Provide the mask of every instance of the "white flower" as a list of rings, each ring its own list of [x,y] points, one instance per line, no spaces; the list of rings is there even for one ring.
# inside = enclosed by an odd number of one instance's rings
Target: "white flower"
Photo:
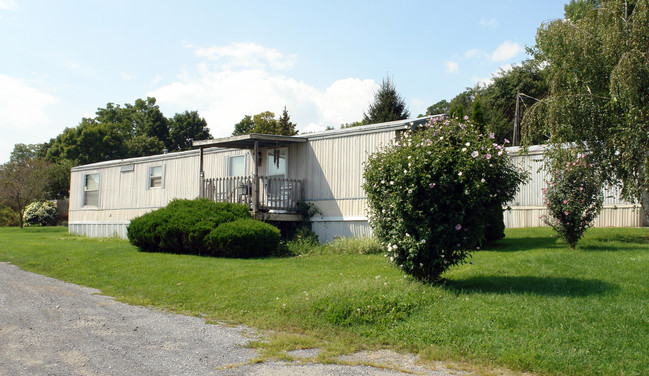
[[[464,174],[460,171],[458,174],[458,176],[462,176]]]

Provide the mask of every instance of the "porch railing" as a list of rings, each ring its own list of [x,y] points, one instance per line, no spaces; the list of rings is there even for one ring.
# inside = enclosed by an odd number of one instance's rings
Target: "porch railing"
[[[252,201],[252,178],[248,176],[236,176],[234,177],[208,178],[203,179],[203,184],[202,197],[217,202],[244,203],[250,206]]]
[[[294,213],[297,211],[297,203],[304,198],[302,196],[303,189],[301,180],[295,179],[289,179],[274,177],[260,176],[259,178],[262,189],[260,189],[259,210],[264,211],[284,211]]]
[[[252,208],[253,202],[253,186],[255,179],[250,176],[238,176],[234,177],[203,178],[201,197],[205,198],[218,202],[245,203],[255,211],[297,213],[297,203],[303,199],[303,184],[301,180],[276,177],[259,176],[259,199],[257,208]]]

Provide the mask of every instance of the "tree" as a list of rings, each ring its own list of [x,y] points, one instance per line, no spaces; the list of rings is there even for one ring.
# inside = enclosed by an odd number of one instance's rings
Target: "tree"
[[[298,133],[295,129],[296,125],[290,121],[290,117],[285,107],[279,120],[275,119],[275,115],[273,112],[267,111],[252,116],[246,115],[244,117],[239,123],[235,124],[234,130],[232,134],[234,136],[254,133],[265,134],[288,135],[290,136]]]
[[[370,123],[365,123],[364,119],[363,121],[357,121],[349,123],[344,123],[340,125],[341,130],[342,129],[355,127],[364,125],[368,125]]]
[[[182,150],[189,150],[192,146],[192,140],[201,140],[212,139],[206,120],[200,117],[197,111],[186,111],[183,113],[176,113],[173,118],[169,120],[169,134],[171,142],[169,150],[173,151]]]
[[[590,11],[598,7],[602,4],[602,0],[570,0],[572,1],[564,6],[564,12],[565,18],[570,20],[575,21],[579,20],[587,16]]]
[[[435,115],[445,114],[449,114],[450,110],[450,103],[446,100],[444,99],[428,107],[426,111],[426,115],[430,116]]]
[[[388,77],[383,80],[379,90],[374,95],[374,102],[370,104],[366,114],[364,111],[363,118],[363,123],[370,124],[408,119],[410,114],[406,107],[405,101],[396,91],[395,85],[391,79]]]
[[[277,126],[277,122],[274,112],[266,111],[259,114],[253,116],[254,127],[251,133],[270,134],[276,134]]]
[[[472,106],[472,111],[470,119],[478,128],[484,130],[485,128],[485,116],[482,105],[482,102],[479,95],[477,95],[474,100]]]
[[[255,125],[253,120],[251,116],[249,115],[245,115],[244,117],[239,123],[235,124],[234,129],[232,136],[244,135],[253,133],[253,130]]]
[[[277,123],[277,131],[276,129],[277,134],[284,135],[292,136],[297,134],[296,128],[296,124],[290,122],[290,117],[288,114],[286,107],[285,107]]]
[[[45,182],[48,174],[48,163],[41,159],[35,156],[33,152],[29,150],[29,146],[22,144],[17,144],[11,154],[9,161],[0,167],[0,200],[9,204],[19,215],[19,222],[21,229],[23,226],[23,218],[25,207],[30,203],[35,200],[43,198],[46,190],[46,186]]]
[[[506,138],[513,139],[513,128],[516,109],[516,102],[517,94],[522,93],[520,110],[523,116],[537,100],[546,97],[548,90],[544,71],[534,60],[526,60],[506,71],[502,70],[494,76],[490,84],[480,89],[479,93],[484,113],[484,119],[487,130],[495,134],[497,140],[501,141]],[[535,141],[542,141],[543,137],[537,137]]]
[[[576,149],[592,156],[594,167],[600,171],[609,183],[621,184],[623,198],[640,201],[644,209],[645,221],[649,222],[649,87],[649,61],[647,53],[649,42],[649,0],[611,0],[602,2],[592,1],[573,1],[565,8],[572,13],[566,15],[566,19],[552,21],[541,26],[537,32],[536,45],[532,51],[537,62],[544,64],[549,84],[549,96],[536,104],[524,119],[525,135],[528,139],[540,132],[549,136],[550,143],[557,145],[571,141]]]
[[[75,165],[91,163],[108,160],[154,155],[162,153],[165,148],[172,151],[185,150],[191,147],[191,140],[199,140],[212,138],[205,120],[194,111],[177,114],[171,119],[167,119],[156,104],[156,99],[150,97],[145,100],[137,99],[133,105],[129,104],[122,106],[109,103],[104,107],[97,110],[95,118],[83,118],[77,127],[65,129],[62,133],[45,145],[47,160],[55,164],[64,159],[70,161]]]

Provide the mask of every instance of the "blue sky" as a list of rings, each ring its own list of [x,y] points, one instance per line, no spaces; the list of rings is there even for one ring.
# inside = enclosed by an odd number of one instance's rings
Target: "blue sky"
[[[167,118],[185,110],[197,110],[206,120],[214,137],[228,136],[241,118],[268,110],[280,114],[284,105],[302,133],[361,119],[382,79],[390,75],[414,117],[439,100],[450,99],[468,87],[487,81],[496,73],[527,58],[524,47],[533,45],[537,28],[544,21],[561,18],[566,0],[378,1],[173,1],[93,1],[50,1],[0,0],[0,163],[6,162],[15,143],[43,143],[110,103],[133,103],[136,99],[154,95]]]

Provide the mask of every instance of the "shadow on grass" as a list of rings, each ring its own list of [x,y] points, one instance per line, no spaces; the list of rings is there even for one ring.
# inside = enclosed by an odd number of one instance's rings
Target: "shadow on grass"
[[[546,249],[559,248],[566,245],[557,242],[557,237],[537,237],[515,238],[506,238],[490,244],[482,250],[488,252],[490,251],[505,252],[525,251],[536,249]]]
[[[557,277],[510,276],[476,276],[468,278],[453,280],[447,280],[445,285],[448,289],[458,293],[476,292],[481,293],[512,294],[532,294],[542,296],[554,296],[579,297],[602,294],[606,292],[615,291],[619,289],[617,285],[594,279],[563,278]]]
[[[637,250],[640,248],[649,248],[649,235],[643,234],[615,234],[608,236],[598,236],[590,238],[586,238],[577,244],[577,249],[580,249],[584,251],[632,251]]]

